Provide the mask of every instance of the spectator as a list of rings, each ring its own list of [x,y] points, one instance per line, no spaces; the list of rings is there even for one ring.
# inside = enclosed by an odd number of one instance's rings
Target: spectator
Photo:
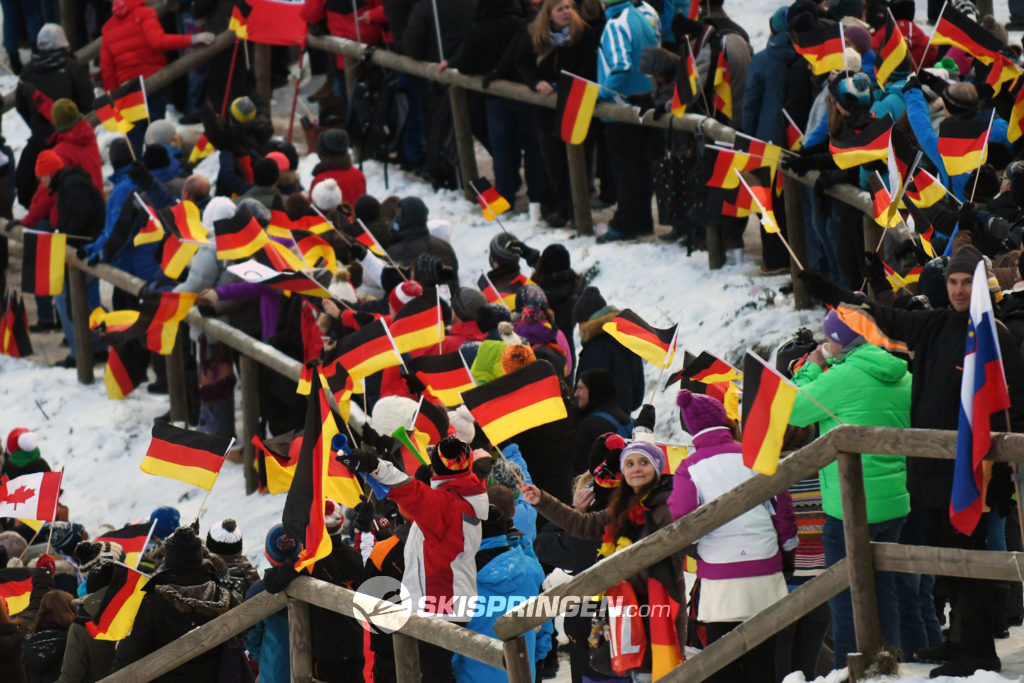
[[[36,434],[26,428],[20,427],[12,430],[6,438],[6,447],[2,469],[0,471],[4,475],[11,479],[28,474],[51,471],[50,465],[41,457]]]
[[[536,262],[534,272],[529,278],[543,290],[555,317],[555,325],[563,334],[568,345],[570,357],[574,359],[576,355],[574,342],[572,310],[579,295],[585,286],[585,280],[571,268],[569,253],[562,244],[554,243],[545,248]]]
[[[603,435],[614,433],[627,438],[632,433],[633,423],[628,414],[624,413],[619,406],[615,380],[611,373],[602,368],[593,368],[581,374],[576,384],[574,393],[577,423],[576,427],[575,456],[573,463],[573,473],[578,474],[588,471],[589,456],[596,441]]]
[[[399,204],[399,212],[393,229],[391,245],[387,249],[388,254],[401,268],[410,269],[421,253],[429,253],[439,258],[442,264],[456,271],[457,278],[458,261],[454,251],[450,244],[430,234],[427,224],[429,211],[425,203],[418,197],[405,197]]]
[[[52,123],[55,133],[50,137],[48,144],[64,161],[68,165],[79,165],[86,171],[98,190],[102,199],[104,195],[101,158],[94,129],[84,118],[75,102],[67,98],[62,98],[55,101],[51,99],[33,85],[22,81],[18,88],[40,114]]]
[[[11,621],[8,611],[7,601],[0,597],[0,658],[4,663],[5,678],[7,677],[10,683],[27,683],[22,657],[25,643],[25,634],[16,622]]]
[[[617,342],[603,330],[603,325],[617,316],[620,310],[612,306],[608,306],[596,287],[587,287],[581,293],[573,310],[573,319],[579,327],[581,345],[576,366],[576,379],[591,368],[605,368],[616,378],[618,407],[627,415],[639,408],[643,401],[645,387],[643,361],[637,356]]]
[[[282,201],[282,197],[276,186],[280,173],[277,163],[273,159],[263,158],[256,162],[253,167],[253,185],[237,199],[236,204],[245,199],[252,198],[267,208],[268,211],[273,209],[276,203]]]
[[[47,593],[42,599],[39,611],[26,638],[22,659],[28,683],[54,683],[60,674],[68,636],[68,630],[77,615],[72,604],[73,596],[61,590],[54,590]]]
[[[349,149],[349,139],[345,130],[331,129],[322,133],[317,142],[317,151],[320,161],[313,169],[313,179],[310,190],[310,197],[320,182],[328,178],[334,179],[341,191],[342,201],[352,207],[366,192],[366,180],[362,171],[354,167]]]
[[[227,518],[212,526],[208,532],[206,546],[210,552],[219,556],[226,563],[229,576],[228,580],[241,599],[247,595],[250,587],[259,580],[259,576],[255,569],[243,553],[242,540],[242,534],[235,520],[231,518]]]

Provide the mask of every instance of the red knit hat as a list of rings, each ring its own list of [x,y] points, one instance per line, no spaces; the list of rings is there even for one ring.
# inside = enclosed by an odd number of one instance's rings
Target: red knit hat
[[[422,295],[423,291],[421,284],[413,280],[407,280],[397,286],[390,292],[388,300],[391,308],[396,313],[407,303],[418,296]]]
[[[59,155],[53,150],[44,150],[38,155],[35,166],[35,174],[37,178],[52,175],[63,168],[66,165]]]

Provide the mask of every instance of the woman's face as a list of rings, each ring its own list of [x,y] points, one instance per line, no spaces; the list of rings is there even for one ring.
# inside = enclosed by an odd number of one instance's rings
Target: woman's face
[[[586,408],[589,403],[589,390],[585,384],[581,381],[579,381],[576,386],[574,395],[576,400],[577,407],[581,409]]]
[[[621,467],[622,475],[624,480],[634,491],[638,491],[653,481],[656,475],[654,467],[650,460],[646,457],[640,454],[630,453],[624,460]]]
[[[551,10],[550,21],[551,25],[554,30],[562,30],[570,24],[572,11],[572,3],[567,0],[563,0],[555,5]]]

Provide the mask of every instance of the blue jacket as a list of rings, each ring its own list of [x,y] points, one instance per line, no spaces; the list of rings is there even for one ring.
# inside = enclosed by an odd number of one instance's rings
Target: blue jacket
[[[131,273],[148,282],[154,281],[162,276],[158,254],[162,250],[163,242],[154,242],[134,247],[133,241],[135,236],[145,223],[139,221],[133,228],[127,242],[117,254],[110,261],[111,265]],[[166,187],[164,183],[176,177],[174,165],[150,171],[157,182],[145,191],[145,198],[155,211],[176,204],[178,200]]]
[[[130,166],[123,166],[115,170],[108,178],[114,184],[107,198],[107,208],[104,227],[102,232],[93,243],[86,248],[87,255],[93,253],[102,254],[103,247],[109,239],[125,201],[134,201],[131,195],[138,187],[128,174]]]
[[[782,142],[781,137],[782,128],[780,120],[784,97],[784,89],[787,71],[793,60],[798,57],[787,33],[779,33],[770,38],[765,49],[754,55],[747,71],[746,92],[743,102],[743,111],[742,120],[745,133],[761,140],[768,141],[778,144]]]
[[[285,608],[254,625],[245,635],[245,646],[259,666],[259,679],[261,683],[290,683],[290,659],[288,615]],[[248,599],[266,590],[262,580],[250,587],[244,598]]]
[[[907,118],[922,150],[939,171],[940,180],[961,202],[966,200],[965,188],[970,174],[964,173],[950,177],[938,151],[938,134],[932,126],[930,111],[921,90],[916,87],[904,93]],[[989,143],[1009,147],[1010,143],[1007,139],[1007,122],[996,115],[992,125]],[[976,118],[991,115],[987,112],[976,114]]]
[[[515,514],[513,520],[513,525],[524,534],[529,543],[530,553],[533,556],[532,545],[536,538],[536,524],[537,512],[535,507],[527,502],[518,491],[513,491],[515,497]],[[524,483],[533,485],[533,481],[526,463],[517,444],[508,444],[502,451],[506,459],[520,468],[523,474]]]
[[[627,0],[609,6],[605,11],[606,23],[602,33],[598,53],[597,83],[603,87],[598,96],[598,100],[612,100],[614,96],[608,89],[625,96],[646,92],[652,89],[651,79],[639,70],[641,54],[646,47],[657,46],[658,42],[655,28],[642,12]]]
[[[486,606],[492,596],[516,597],[521,602],[530,597],[537,596],[545,576],[538,560],[529,557],[517,543],[511,542],[505,534],[482,539],[480,552],[494,548],[508,545],[509,549],[493,558],[477,572],[477,591],[480,601],[477,611],[486,612]],[[508,679],[506,672],[461,655],[454,655],[452,660],[454,677],[458,683],[506,683]],[[466,624],[470,630],[494,638],[494,624],[500,613],[475,616]],[[537,632],[532,629],[524,634],[531,659],[534,663],[547,654],[538,652]],[[549,637],[540,641],[550,641]]]

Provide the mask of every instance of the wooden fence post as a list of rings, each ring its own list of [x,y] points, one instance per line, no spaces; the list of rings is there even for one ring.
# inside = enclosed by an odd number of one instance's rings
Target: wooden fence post
[[[313,676],[309,604],[294,598],[288,598],[289,647],[290,653],[291,683],[309,683]]]
[[[785,219],[788,241],[795,254],[806,268],[808,265],[806,231],[803,209],[803,185],[791,177],[784,176],[783,196],[785,209]],[[797,277],[799,269],[796,263],[791,260],[794,304],[796,309],[806,309],[811,307],[811,299],[802,280]]]
[[[183,422],[187,424],[189,415],[187,390],[185,375],[185,349],[189,345],[188,328],[186,324],[180,324],[173,349],[170,354],[164,357],[166,365],[166,373],[170,406],[170,418],[172,422]]]
[[[722,268],[725,263],[725,256],[724,247],[722,239],[722,228],[716,223],[706,225],[706,246],[708,254],[708,263],[710,271]]]
[[[68,304],[72,319],[74,337],[76,366],[78,381],[83,384],[91,384],[94,380],[93,367],[94,361],[92,347],[91,333],[89,327],[89,316],[90,312],[88,307],[86,274],[81,270],[69,265],[68,270]]]
[[[398,632],[392,633],[393,654],[395,662],[396,683],[419,683],[421,677],[419,665],[418,646],[418,640]]]
[[[514,639],[504,641],[504,656],[509,683],[532,683],[533,666],[524,635]]]
[[[451,107],[459,160],[460,179],[466,198],[474,202],[476,198],[469,184],[476,181],[479,176],[477,167],[467,93],[465,89],[457,86],[450,86],[448,90]],[[514,197],[508,197],[510,204],[514,204]]]
[[[266,44],[259,43],[255,43],[253,65],[255,73],[256,87],[257,93],[267,107],[270,108],[272,93],[271,62],[271,46]]]
[[[59,0],[60,23],[67,39],[70,45],[75,46],[78,41],[78,34],[79,26],[76,18],[77,14],[73,0]],[[35,43],[35,36],[30,36],[30,42]]]
[[[593,234],[593,219],[590,204],[590,195],[589,174],[587,169],[585,149],[583,145],[577,145],[565,143],[568,162],[568,169],[573,206],[574,219],[577,235],[588,235]]]
[[[260,369],[258,362],[247,355],[240,355],[240,377],[242,405],[242,421],[241,436],[245,482],[247,495],[256,491],[258,487],[258,480],[255,468],[255,448],[251,440],[259,431],[260,400],[258,386]]]
[[[854,682],[861,678],[869,668],[872,675],[895,674],[898,667],[897,660],[886,652],[881,633],[875,585],[871,543],[869,534],[861,454],[841,451],[837,456],[842,498],[844,536],[848,563],[852,609],[858,652],[848,657],[850,680]]]

